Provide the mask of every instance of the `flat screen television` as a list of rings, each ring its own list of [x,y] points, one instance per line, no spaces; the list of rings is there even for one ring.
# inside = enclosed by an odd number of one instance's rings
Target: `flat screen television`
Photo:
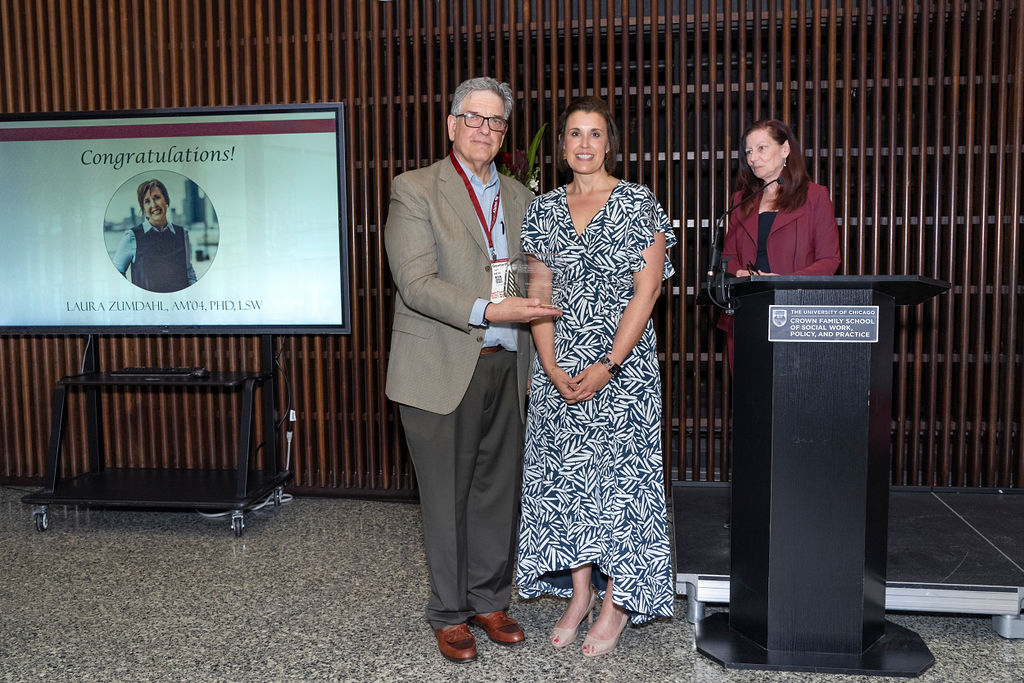
[[[344,333],[350,332],[344,109],[341,103],[322,104],[0,116],[0,273],[0,334],[155,333],[203,334]]]

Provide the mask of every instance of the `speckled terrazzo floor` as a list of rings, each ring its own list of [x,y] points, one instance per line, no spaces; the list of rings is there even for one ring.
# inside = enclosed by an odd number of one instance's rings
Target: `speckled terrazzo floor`
[[[547,644],[546,633],[565,607],[560,600],[513,601],[511,613],[523,623],[529,640],[518,648],[502,648],[478,633],[479,661],[454,665],[441,658],[421,611],[428,592],[417,505],[340,499],[299,498],[283,506],[248,514],[244,536],[235,538],[226,520],[210,520],[193,513],[52,507],[49,531],[37,533],[31,518],[32,507],[19,502],[26,489],[0,487],[0,681],[20,681],[877,681],[906,679],[726,670],[695,652],[692,626],[686,620],[686,598],[677,598],[675,618],[628,630],[615,654],[596,660],[584,660],[577,647],[557,652]],[[937,663],[917,681],[1024,681],[1024,641],[1005,640],[992,630],[989,618],[892,613],[889,620],[918,632],[934,653]]]

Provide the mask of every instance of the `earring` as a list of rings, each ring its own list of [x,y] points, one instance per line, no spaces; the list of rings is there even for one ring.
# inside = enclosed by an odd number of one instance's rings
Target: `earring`
[[[565,150],[563,150],[562,153],[562,159],[565,160],[567,159],[567,156]]]
[[[784,160],[784,167],[786,167],[788,163],[788,157],[785,157]]]

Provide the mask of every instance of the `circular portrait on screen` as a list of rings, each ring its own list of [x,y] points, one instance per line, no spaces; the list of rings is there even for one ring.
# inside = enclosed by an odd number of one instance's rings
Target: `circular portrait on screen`
[[[213,205],[201,187],[189,178],[171,171],[155,170],[139,174],[124,182],[113,195],[107,207],[103,227],[106,250],[116,270],[136,286],[152,292],[173,292],[182,290],[196,283],[209,270],[216,255],[219,241],[219,225]]]

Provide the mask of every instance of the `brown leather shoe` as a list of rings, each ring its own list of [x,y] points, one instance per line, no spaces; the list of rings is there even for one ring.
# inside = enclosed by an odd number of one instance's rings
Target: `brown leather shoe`
[[[475,639],[466,624],[460,624],[435,630],[439,649],[442,655],[456,663],[470,662],[476,659],[477,653]]]
[[[472,622],[483,627],[492,642],[504,645],[515,645],[525,640],[525,633],[516,620],[510,618],[504,610],[487,614],[477,615],[472,618]]]

